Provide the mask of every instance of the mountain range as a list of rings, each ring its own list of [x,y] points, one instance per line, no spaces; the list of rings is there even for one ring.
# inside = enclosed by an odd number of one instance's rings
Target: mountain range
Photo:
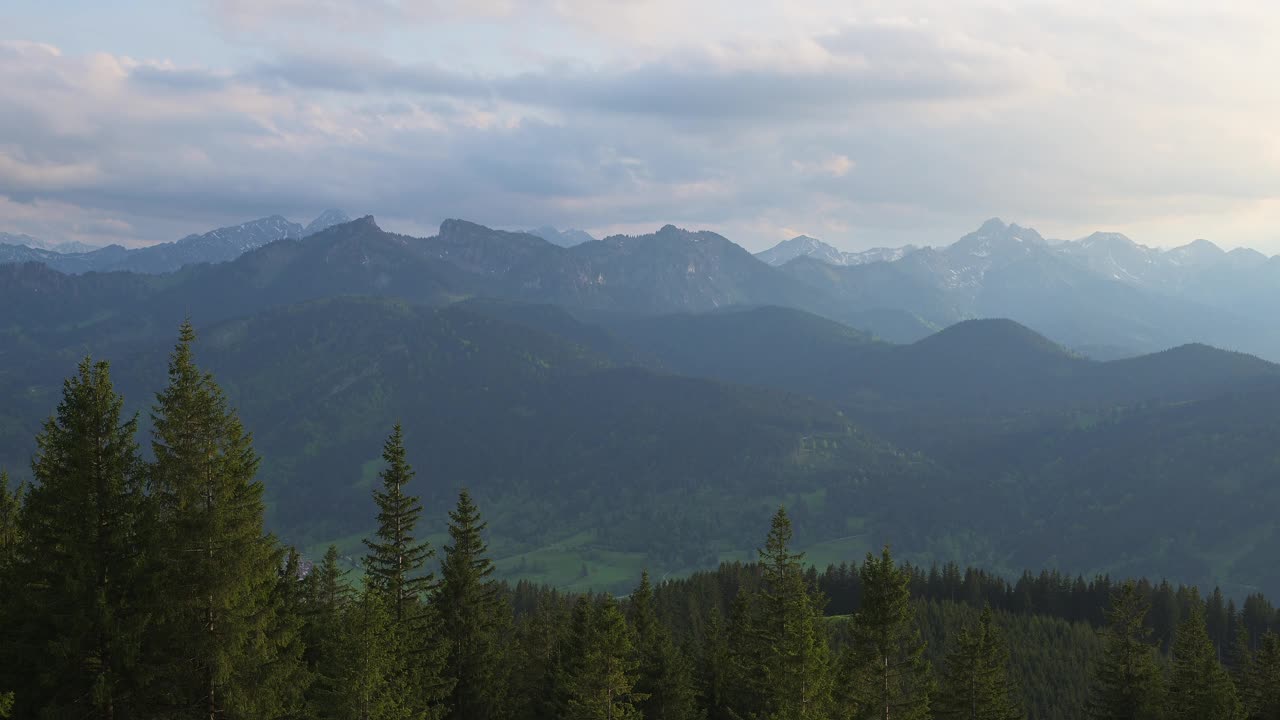
[[[895,248],[876,248],[860,252],[846,252],[815,238],[803,235],[782,242],[767,250],[756,254],[758,258],[772,266],[780,266],[800,257],[806,257],[837,266],[860,265],[875,262],[891,262],[899,259],[919,248],[911,245]]]
[[[1119,297],[1133,302],[1114,327],[1183,300],[1104,278],[1023,228],[990,222],[951,248],[918,250],[896,261],[839,267],[803,257],[773,268],[720,235],[666,226],[650,235],[611,237],[562,248],[540,237],[450,219],[429,239],[388,233],[367,216],[307,236],[270,241],[227,262],[189,265],[167,275],[130,272],[65,274],[40,263],[0,265],[0,465],[22,476],[35,433],[54,404],[63,378],[86,351],[108,360],[132,410],[146,412],[177,325],[189,315],[200,329],[199,358],[219,379],[257,437],[276,531],[303,543],[359,540],[381,436],[393,422],[404,421],[427,503],[444,503],[461,484],[471,487],[503,533],[492,540],[502,573],[566,585],[609,587],[642,567],[674,573],[746,555],[759,525],[781,501],[788,504],[814,561],[849,559],[888,541],[913,561],[956,560],[1008,571],[1051,565],[1072,571],[1157,574],[1234,588],[1280,589],[1271,561],[1280,539],[1272,468],[1280,466],[1280,367],[1255,357],[1194,343],[1120,360],[1097,360],[1041,328],[1005,319],[966,319],[897,343],[867,328],[917,316],[859,299],[875,292],[930,290],[938,309],[962,301],[983,309],[996,292],[1026,304],[1054,276],[1063,282],[1047,296],[1079,314]],[[1159,532],[1171,527],[1195,529],[1172,545]],[[1082,277],[1095,305],[1070,296]],[[859,288],[847,275],[853,274],[883,283]]]
[[[1006,317],[1045,333],[1075,351],[1099,359],[1126,357],[1197,341],[1280,360],[1280,327],[1272,321],[1270,308],[1280,306],[1280,260],[1245,248],[1226,252],[1203,240],[1170,250],[1147,248],[1115,233],[1097,233],[1077,241],[1051,242],[1034,230],[994,219],[945,247],[883,248],[851,254],[803,235],[754,256],[721,235],[666,226],[651,234],[593,239],[584,232],[544,227],[528,233],[493,230],[464,220],[447,220],[432,239],[395,236],[408,264],[437,263],[425,286],[452,296],[490,296],[620,313],[698,312],[738,305],[778,305],[810,311],[894,342],[912,342],[964,319]],[[276,216],[133,251],[115,245],[88,253],[63,253],[17,245],[0,245],[0,263],[39,262],[66,274],[93,271],[171,272],[196,263],[225,263],[251,249],[310,236],[347,218],[338,211],[327,211],[305,228]]]

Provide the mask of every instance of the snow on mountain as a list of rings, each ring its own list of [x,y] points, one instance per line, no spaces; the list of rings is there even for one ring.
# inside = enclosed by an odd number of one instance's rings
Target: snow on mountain
[[[809,257],[829,264],[841,266],[851,266],[877,262],[893,262],[918,249],[912,245],[896,248],[875,248],[860,252],[846,252],[820,240],[805,235],[801,235],[779,243],[772,248],[756,254],[756,257],[772,266],[781,266],[799,257]]]

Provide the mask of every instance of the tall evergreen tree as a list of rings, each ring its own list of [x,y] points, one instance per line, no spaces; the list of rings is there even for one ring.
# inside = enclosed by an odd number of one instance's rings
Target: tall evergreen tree
[[[915,614],[910,602],[910,572],[897,567],[887,546],[878,560],[869,553],[860,571],[864,594],[862,604],[850,627],[851,642],[842,659],[840,691],[846,717],[888,720],[923,720],[929,717],[930,699],[936,685],[925,655],[926,646],[915,624]]]
[[[1245,676],[1240,684],[1242,700],[1248,720],[1280,720],[1280,636],[1268,631],[1262,638],[1254,658]]]
[[[653,591],[648,572],[642,572],[641,584],[631,596],[629,606],[639,660],[639,677],[636,687],[637,691],[649,696],[638,704],[645,720],[694,720],[698,717],[696,689],[693,684],[694,666],[676,645],[669,631],[659,620],[654,605]]]
[[[1209,717],[1218,720],[1237,720],[1243,717],[1242,708],[1229,674],[1219,661],[1207,629],[1203,604],[1194,599],[1189,615],[1178,626],[1172,649],[1172,660],[1167,684],[1165,717],[1171,720],[1202,720]]]
[[[20,518],[21,539],[13,575],[22,592],[20,656],[32,675],[20,685],[19,715],[52,717],[137,718],[146,671],[137,661],[149,618],[142,604],[140,582],[146,571],[143,561],[148,523],[136,442],[136,418],[123,419],[123,400],[114,390],[106,362],[81,361],[77,375],[65,381],[62,401],[37,438],[37,454],[33,461],[33,481]]]
[[[585,597],[581,598],[574,614],[574,643],[577,650],[569,665],[564,681],[566,709],[563,717],[567,720],[640,720],[642,716],[637,706],[647,698],[634,687],[638,679],[638,663],[634,658],[633,639],[625,618],[612,597],[606,596],[594,603]]]
[[[154,649],[161,672],[158,699],[163,707],[160,716],[223,718],[274,718],[296,712],[287,703],[302,666],[292,652],[294,624],[281,614],[278,584],[283,555],[274,538],[263,531],[263,485],[254,478],[259,462],[250,437],[213,379],[195,365],[192,347],[196,335],[189,321],[184,323],[169,363],[169,384],[156,398],[152,447],[155,457],[149,476],[151,494],[157,505],[159,525],[157,599],[158,641]]]
[[[792,526],[784,508],[775,513],[764,547],[759,550],[761,581],[758,590],[741,593],[735,602],[731,619],[726,700],[733,714],[745,718],[825,718],[832,706],[832,677],[826,624],[821,611],[826,601],[810,585],[804,571],[802,554],[791,552]]]
[[[985,606],[975,627],[965,627],[953,640],[953,647],[948,651],[941,688],[934,708],[935,718],[954,718],[958,720],[1017,720],[1025,716],[1018,708],[1014,698],[1014,689],[1008,675],[1009,655],[999,631],[995,625],[990,607]]]
[[[432,589],[434,581],[432,574],[423,571],[426,562],[435,556],[427,541],[418,542],[414,534],[423,508],[418,498],[405,492],[405,486],[414,478],[414,471],[407,461],[401,426],[397,423],[384,445],[382,456],[386,467],[378,474],[383,488],[374,490],[374,498],[378,507],[376,539],[364,541],[368,549],[364,565],[372,588],[386,596],[393,616],[397,622],[406,621],[427,592]]]
[[[448,644],[449,650],[445,673],[453,682],[453,690],[449,700],[449,717],[459,720],[489,720],[503,714],[507,681],[503,650],[510,628],[510,612],[497,584],[491,577],[494,571],[482,534],[486,528],[467,490],[460,491],[457,508],[449,512],[450,522],[448,528],[451,544],[444,546],[440,582],[433,596],[439,613],[441,635]]]
[[[1160,675],[1152,633],[1146,624],[1146,617],[1150,607],[1134,582],[1127,582],[1113,592],[1103,639],[1103,656],[1096,667],[1087,715],[1094,720],[1151,720],[1160,716],[1159,700]]]
[[[435,556],[427,541],[418,541],[414,535],[423,509],[418,498],[405,492],[405,487],[415,475],[407,459],[401,426],[397,424],[384,444],[383,452],[384,468],[380,473],[382,487],[373,493],[378,509],[376,538],[364,540],[368,551],[363,561],[369,591],[380,595],[390,618],[395,641],[394,669],[388,680],[405,698],[403,706],[417,717],[430,718],[441,717],[455,683],[443,673],[449,650],[448,640],[441,635],[439,608],[425,604],[426,596],[436,588],[433,574],[424,570],[427,561]]]

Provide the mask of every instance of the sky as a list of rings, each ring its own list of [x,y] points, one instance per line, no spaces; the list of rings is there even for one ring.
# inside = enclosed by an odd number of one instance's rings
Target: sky
[[[906,244],[943,245],[996,216],[1065,240],[1100,230],[1122,232],[1145,245],[1176,246],[1198,238],[1280,252],[1280,3],[1195,0],[843,0],[699,0],[138,0],[122,4],[69,0],[8,0],[0,6],[0,231],[27,233],[45,240],[140,246],[276,213],[304,223],[328,206],[375,216],[385,229],[427,236],[451,216],[502,228],[577,227],[598,235],[649,232],[667,223],[719,232],[754,251],[803,233],[850,250]]]

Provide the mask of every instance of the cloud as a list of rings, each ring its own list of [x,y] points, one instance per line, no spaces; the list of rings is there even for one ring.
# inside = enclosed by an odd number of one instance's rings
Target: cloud
[[[849,248],[903,242],[944,244],[992,214],[1039,227],[1046,235],[1080,236],[1097,226],[1120,228],[1148,244],[1179,244],[1197,236],[1276,250],[1280,189],[1280,93],[1267,71],[1280,65],[1280,51],[1270,40],[1280,28],[1280,11],[1231,6],[1207,14],[1182,0],[1117,9],[1103,2],[1011,6],[1003,2],[862,1],[833,7],[807,1],[740,4],[635,0],[624,5],[566,0],[472,3],[236,1],[207,7],[233,48],[224,63],[190,63],[177,47],[172,57],[140,58],[121,53],[74,53],[46,43],[0,42],[0,228],[55,239],[117,230],[137,242],[168,240],[220,224],[278,212],[301,219],[327,205],[376,214],[387,227],[430,228],[447,216],[516,228],[543,224],[629,231],[670,222],[709,227],[758,249],[796,227]]]

